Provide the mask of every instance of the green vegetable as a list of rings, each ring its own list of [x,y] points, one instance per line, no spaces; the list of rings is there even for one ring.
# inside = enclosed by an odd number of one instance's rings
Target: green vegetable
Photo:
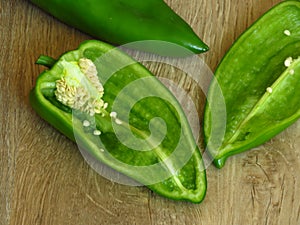
[[[30,92],[30,102],[38,114],[62,133],[78,144],[80,148],[84,149],[97,160],[126,175],[146,185],[155,192],[166,197],[177,200],[186,200],[196,203],[201,202],[205,195],[206,189],[206,177],[202,159],[189,125],[180,105],[174,97],[162,83],[145,68],[127,55],[107,44],[97,41],[86,41],[80,45],[78,49],[64,54],[56,61],[43,55],[36,63],[52,67],[38,76],[35,88]]]
[[[186,48],[196,53],[201,53],[208,50],[207,45],[203,43],[188,24],[179,16],[162,0],[100,0],[83,0],[75,2],[71,0],[30,0],[35,4],[63,22],[104,41],[111,43],[120,45],[136,41],[151,40],[158,40],[177,44]],[[137,48],[166,55],[174,54],[171,49],[171,45],[165,46],[157,46],[141,44],[137,44]]]
[[[227,53],[217,68],[214,79],[211,84],[208,95],[208,103],[205,110],[204,126],[205,138],[209,151],[214,159],[214,163],[217,167],[221,168],[229,156],[242,152],[262,144],[289,126],[300,117],[300,58],[300,5],[300,1],[284,1],[271,9],[242,34]],[[213,112],[226,113],[225,117],[212,117]],[[223,99],[226,107],[222,108]],[[225,122],[225,133],[222,127]],[[221,89],[223,96],[219,95]]]

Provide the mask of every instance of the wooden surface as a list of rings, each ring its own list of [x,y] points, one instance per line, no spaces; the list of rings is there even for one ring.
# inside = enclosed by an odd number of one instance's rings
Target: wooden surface
[[[211,166],[207,169],[208,191],[205,200],[199,205],[181,202],[176,202],[157,196],[144,187],[131,187],[110,182],[93,171],[83,159],[76,146],[37,116],[29,105],[28,95],[35,82],[36,77],[43,68],[36,66],[34,62],[41,53],[56,57],[68,50],[76,48],[79,43],[89,37],[59,22],[24,0],[7,1],[0,0],[0,75],[1,127],[0,147],[0,224],[28,225],[39,224],[69,225],[86,224],[208,224],[212,225],[267,224],[300,224],[300,151],[300,121],[264,145],[230,159],[221,171]],[[238,35],[268,9],[280,1],[273,0],[168,0],[169,5],[186,20],[211,48],[209,52],[202,56],[207,64],[214,70],[223,55]],[[177,73],[170,73],[168,67],[154,65],[148,65],[155,74],[165,73],[175,77]],[[195,96],[198,92],[192,83],[177,77],[177,81]],[[204,100],[198,97],[200,104]],[[199,105],[200,116],[202,107]]]

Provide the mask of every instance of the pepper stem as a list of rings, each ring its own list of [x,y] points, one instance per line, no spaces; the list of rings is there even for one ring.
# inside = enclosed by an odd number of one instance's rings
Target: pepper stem
[[[57,60],[56,60],[49,56],[44,55],[40,55],[36,62],[36,64],[45,66],[49,68],[50,68],[55,64]]]

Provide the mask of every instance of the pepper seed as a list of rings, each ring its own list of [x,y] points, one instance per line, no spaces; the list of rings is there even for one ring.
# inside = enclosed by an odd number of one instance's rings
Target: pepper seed
[[[110,115],[111,118],[116,118],[117,117],[117,113],[115,112],[111,112]]]
[[[97,136],[101,135],[101,131],[98,130],[94,130],[93,134],[96,136]]]
[[[292,33],[288,30],[284,30],[284,34],[287,36],[290,36],[291,34]]]
[[[85,127],[89,127],[90,126],[90,122],[88,120],[84,120],[83,123],[84,128]]]
[[[269,93],[272,93],[273,91],[274,90],[270,87],[269,87],[265,90]]]
[[[121,120],[116,118],[115,121],[116,124],[121,125],[122,123],[122,121]]]
[[[284,65],[287,67],[289,67],[291,64],[293,60],[292,57],[288,57],[284,62]]]

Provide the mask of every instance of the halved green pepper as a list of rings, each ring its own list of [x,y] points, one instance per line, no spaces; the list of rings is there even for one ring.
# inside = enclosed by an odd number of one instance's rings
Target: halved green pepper
[[[204,126],[205,138],[209,150],[217,167],[222,167],[229,156],[242,152],[262,144],[289,126],[300,118],[300,58],[300,5],[300,1],[284,1],[271,9],[241,35],[229,50],[217,68],[214,79],[211,84],[208,95],[208,103],[205,110]],[[223,118],[212,117],[212,112],[220,112],[225,110],[227,115]],[[220,128],[222,123],[226,124],[225,132]],[[223,99],[226,107],[222,107]],[[222,95],[218,94],[221,89]]]
[[[156,193],[175,200],[185,200],[197,203],[201,202],[205,195],[206,189],[206,177],[201,155],[193,136],[188,122],[178,102],[165,86],[143,66],[127,55],[107,44],[97,41],[88,41],[81,44],[78,49],[64,54],[57,60],[42,56],[36,63],[52,67],[39,75],[36,85],[30,94],[30,101],[32,106],[40,116],[69,138],[77,143],[79,147],[83,149],[95,159],[147,186]]]
[[[30,1],[60,20],[84,32],[109,43],[121,45],[128,43],[146,40],[158,40],[177,44],[186,48],[196,53],[201,53],[208,50],[208,46],[199,38],[188,24],[179,16],[162,0],[84,0],[78,1],[66,0],[32,0]],[[165,55],[172,55],[173,53],[169,45],[168,49],[162,49],[161,46],[148,46],[144,44],[140,44],[137,48],[148,51]]]

